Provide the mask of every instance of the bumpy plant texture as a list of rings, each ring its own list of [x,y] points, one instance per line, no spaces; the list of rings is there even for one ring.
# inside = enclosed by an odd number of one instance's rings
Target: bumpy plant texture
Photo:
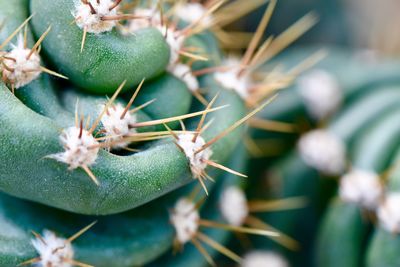
[[[370,266],[396,266],[400,264],[397,251],[400,227],[397,156],[400,112],[397,107],[400,94],[395,81],[400,68],[396,63],[378,62],[368,66],[354,60],[349,63],[351,52],[330,49],[329,54],[314,48],[280,53],[315,24],[316,16],[310,12],[278,36],[263,37],[277,3],[277,0],[195,1],[62,0],[0,0],[0,266],[30,265],[35,266],[231,266],[260,267],[310,266],[316,257],[320,266],[355,266],[364,261]],[[255,32],[249,35],[225,30],[226,26],[261,6],[265,11]],[[379,86],[389,79],[394,85]],[[221,46],[229,50],[230,54],[222,52]],[[261,159],[248,161],[252,155]]]

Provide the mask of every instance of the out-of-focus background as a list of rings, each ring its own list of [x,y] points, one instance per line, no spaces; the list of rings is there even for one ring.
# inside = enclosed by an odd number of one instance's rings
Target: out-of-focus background
[[[319,23],[299,40],[295,45],[301,45],[313,43],[355,47],[371,52],[373,51],[382,55],[398,55],[400,47],[400,31],[396,30],[400,20],[399,14],[400,6],[400,1],[394,0],[384,0],[380,1],[370,0],[283,0],[278,2],[276,9],[268,29],[268,34],[277,34],[283,31],[301,17],[311,11],[315,11],[319,17]],[[264,9],[260,8],[250,16],[244,18],[234,27],[244,28],[248,30],[253,30],[257,26]]]

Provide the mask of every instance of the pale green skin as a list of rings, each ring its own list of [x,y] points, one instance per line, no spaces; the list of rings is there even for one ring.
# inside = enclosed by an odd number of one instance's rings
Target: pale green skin
[[[59,72],[69,77],[72,82],[78,86],[94,93],[110,93],[116,90],[123,80],[127,80],[125,90],[139,84],[143,78],[148,80],[160,74],[165,70],[169,60],[169,48],[160,32],[155,29],[145,29],[129,35],[123,35],[115,30],[100,34],[87,34],[84,50],[81,54],[81,44],[83,32],[76,24],[71,24],[74,18],[71,12],[75,9],[74,0],[57,0],[53,1],[43,0],[34,0],[30,2],[31,13],[36,13],[32,20],[32,24],[35,35],[40,36],[51,24],[52,30],[43,42],[43,49]]]

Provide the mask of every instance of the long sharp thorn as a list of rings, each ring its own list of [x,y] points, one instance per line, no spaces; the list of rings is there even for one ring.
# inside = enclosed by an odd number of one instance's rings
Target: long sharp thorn
[[[204,124],[207,113],[204,113],[201,118],[198,124],[195,135],[193,137],[192,142],[196,142],[196,140],[200,133],[200,131],[202,128]],[[206,108],[206,110],[209,110],[215,102],[219,95],[219,91],[210,102]]]
[[[153,100],[150,100],[143,104],[129,111],[130,113],[134,113],[148,106],[156,101],[156,99],[151,99]]]
[[[18,266],[22,266],[31,265],[35,263],[37,263],[41,261],[41,258],[39,257],[37,257],[23,262],[19,264],[18,265]]]
[[[24,28],[23,43],[24,49],[28,48],[27,47],[27,26],[26,24]]]
[[[86,26],[83,30],[82,40],[81,43],[81,47],[80,52],[82,53],[84,48],[87,34],[87,30]]]
[[[77,98],[75,105],[75,127],[78,128],[79,124],[79,111],[78,113],[79,105],[79,98]]]
[[[249,207],[249,211],[254,212],[262,212],[279,211],[284,210],[297,209],[305,207],[307,204],[307,198],[303,197],[290,197],[292,198],[287,198],[275,200],[255,200],[249,201],[248,205]]]
[[[48,245],[46,242],[40,234],[34,231],[31,231],[34,236],[41,241],[44,245]]]
[[[201,253],[208,263],[209,264],[214,267],[218,266],[216,264],[210,255],[207,251],[196,238],[192,238],[191,241],[192,243],[200,253]]]
[[[97,223],[97,221],[95,221],[91,223],[82,229],[80,230],[72,236],[67,239],[67,241],[71,243],[87,231]]]
[[[145,80],[146,79],[142,79],[141,83],[138,86],[136,90],[129,101],[123,112],[120,117],[121,120],[124,119],[124,118],[126,114],[130,108],[139,92],[142,87]]]
[[[235,175],[242,177],[247,178],[248,176],[233,170],[227,167],[210,160],[208,160],[205,162],[209,165],[214,167],[228,172]]]
[[[265,54],[261,56],[257,63],[257,66],[252,67],[255,68],[266,62],[273,57],[278,54],[285,48],[301,36],[313,26],[315,25],[318,20],[318,16],[311,12],[303,17],[295,23],[274,39],[272,43],[270,44],[269,48]]]
[[[43,66],[40,67],[41,71],[42,71],[51,75],[57,77],[68,80],[69,78],[63,75],[49,69]]]
[[[207,110],[191,113],[184,115],[174,117],[163,119],[156,120],[144,122],[135,123],[134,125],[131,126],[138,128],[139,127],[144,127],[158,125],[175,121],[177,121],[194,117],[202,115],[204,113],[209,113],[214,112],[221,109],[225,108],[229,105],[225,105],[223,106],[222,106],[210,109],[207,112]]]
[[[276,0],[271,0],[257,29],[251,41],[247,50],[246,51],[244,56],[242,60],[242,65],[246,65],[250,62],[253,55],[261,39],[268,24],[273,13],[273,11],[276,5]]]
[[[103,116],[111,105],[112,105],[115,100],[125,85],[127,81],[126,80],[121,83],[121,84],[115,92],[111,98],[107,103],[101,113],[97,118],[89,131],[89,133],[93,133],[96,128],[100,122]]]
[[[240,264],[242,260],[240,256],[239,256],[235,253],[227,248],[218,243],[204,234],[198,232],[197,235],[198,238],[202,241],[222,254],[226,256],[236,262]]]
[[[173,130],[169,128],[167,124],[163,124],[164,126],[167,130],[174,138],[174,139],[178,141],[179,139],[179,138]]]
[[[97,179],[93,173],[89,168],[88,166],[82,166],[82,168],[88,175],[94,183],[98,186],[100,185]]]
[[[209,195],[208,190],[202,178],[200,176],[198,179],[207,196]]]
[[[251,234],[264,236],[269,237],[277,237],[280,235],[276,232],[267,230],[259,229],[254,229],[247,227],[237,226],[210,221],[208,220],[200,219],[198,224],[204,227],[222,229],[235,232]]]
[[[270,237],[271,239],[285,247],[293,251],[295,251],[299,250],[301,246],[300,243],[291,237],[287,235],[268,224],[264,222],[256,217],[250,215],[246,218],[245,223],[246,224],[253,228],[257,228],[262,229],[273,231],[279,233],[279,237]]]
[[[241,119],[225,130],[209,141],[198,150],[195,152],[196,154],[202,151],[210,146],[237,128],[246,121],[260,111],[277,97],[277,94],[276,94],[266,101],[266,102],[255,109],[247,115]]]
[[[27,55],[26,59],[30,59],[30,58],[32,55],[37,49],[40,45],[51,30],[51,28],[53,27],[49,26],[46,31],[42,34],[35,44],[31,49],[30,53]]]

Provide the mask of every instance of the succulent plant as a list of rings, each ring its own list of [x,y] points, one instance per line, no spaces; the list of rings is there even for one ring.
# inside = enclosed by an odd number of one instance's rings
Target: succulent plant
[[[274,99],[273,93],[291,83],[294,78],[281,75],[270,79],[253,80],[254,70],[295,40],[268,39],[260,46],[262,36],[276,3],[271,1],[260,25],[243,58],[228,66],[218,64],[224,56],[219,48],[215,36],[221,39],[224,33],[221,27],[266,2],[254,1],[237,14],[226,15],[231,10],[244,5],[239,1],[229,4],[219,0],[205,7],[197,3],[141,3],[113,0],[31,0],[12,1],[0,1],[0,48],[2,80],[0,84],[0,141],[0,186],[1,192],[0,265],[75,266],[128,266],[160,264],[167,266],[215,264],[212,256],[218,251],[239,263],[243,259],[223,244],[228,236],[224,230],[277,238],[278,232],[248,221],[253,206],[247,201],[241,179],[231,175],[244,176],[246,156],[243,146],[238,147],[246,122]],[[309,15],[298,22],[293,31],[299,36],[315,23],[315,16]],[[181,248],[189,241],[194,246],[185,246],[185,253],[174,257],[166,251]],[[242,216],[236,217],[234,207],[228,205],[231,200],[242,204]],[[187,17],[184,9],[195,12],[196,18]],[[220,200],[220,194],[227,196],[227,202]],[[228,188],[236,193],[226,195]]]
[[[277,37],[263,37],[276,5],[277,0],[227,1],[154,1],[88,0],[0,0],[0,266],[32,265],[37,266],[241,266],[245,267],[330,266],[398,266],[397,249],[400,218],[398,211],[398,141],[400,112],[397,106],[400,95],[398,87],[400,64],[385,60],[366,64],[355,57],[353,52],[331,47],[294,48],[279,54],[316,23],[317,17],[311,12]],[[269,1],[254,35],[227,32],[225,26]],[[236,53],[225,53],[220,47],[227,49]]]

